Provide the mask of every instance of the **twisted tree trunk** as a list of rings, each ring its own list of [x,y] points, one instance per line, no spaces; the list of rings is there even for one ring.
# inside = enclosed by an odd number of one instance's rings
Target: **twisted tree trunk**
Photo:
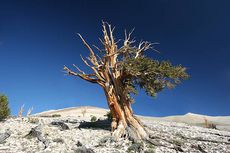
[[[119,101],[118,98],[119,98],[113,89],[110,89],[111,93],[104,89],[108,104],[109,107],[112,115],[112,121],[111,125],[112,129],[112,135],[114,136],[115,140],[117,140],[121,137],[125,136],[134,141],[136,141],[143,140],[148,138],[148,135],[142,124],[140,122],[134,115],[132,110],[130,101],[127,101],[126,97],[125,95],[121,95]]]

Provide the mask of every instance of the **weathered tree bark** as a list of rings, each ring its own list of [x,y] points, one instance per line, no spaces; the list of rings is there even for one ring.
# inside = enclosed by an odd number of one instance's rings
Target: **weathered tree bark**
[[[108,103],[113,119],[111,124],[112,128],[112,130],[115,129],[112,134],[117,141],[120,137],[121,137],[125,136],[129,138],[134,141],[136,141],[146,139],[148,138],[148,135],[142,124],[135,118],[130,106],[130,102],[124,99],[122,100],[125,100],[120,102],[116,100],[118,99],[115,94],[110,94],[112,95],[108,95],[107,98]],[[121,95],[121,97],[126,97],[123,95]],[[113,127],[113,125],[118,125],[115,127]]]
[[[127,77],[121,69],[119,69],[119,64],[121,59],[122,58],[118,56],[126,56],[129,46],[134,41],[130,39],[131,32],[127,35],[125,32],[125,38],[123,46],[120,48],[118,48],[113,36],[113,30],[110,25],[105,23],[103,21],[103,29],[104,39],[102,40],[100,39],[104,47],[103,51],[96,46],[93,46],[101,52],[104,52],[101,57],[97,56],[92,49],[82,37],[79,33],[79,35],[83,43],[89,51],[91,55],[87,58],[91,65],[82,57],[83,62],[93,70],[93,74],[86,74],[81,70],[77,66],[73,65],[80,73],[76,73],[65,66],[64,69],[69,75],[73,75],[81,78],[89,82],[99,84],[104,91],[108,104],[110,110],[112,115],[112,121],[111,125],[114,138],[117,140],[121,137],[125,136],[135,141],[140,140],[147,139],[148,135],[146,131],[143,126],[135,116],[134,118],[133,112],[131,108],[131,101],[127,96],[129,93],[125,87],[124,80]],[[136,58],[144,51],[150,48],[151,44],[147,42],[141,42],[138,47],[135,57]]]

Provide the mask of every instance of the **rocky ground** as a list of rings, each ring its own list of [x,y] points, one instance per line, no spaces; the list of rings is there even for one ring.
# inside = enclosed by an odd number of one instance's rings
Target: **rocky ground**
[[[122,153],[126,152],[165,153],[183,152],[192,153],[230,153],[230,132],[187,125],[188,124],[171,122],[146,120],[142,119],[142,122],[145,124],[149,131],[151,139],[147,142],[143,143],[135,143],[123,138],[118,142],[114,142],[111,136],[107,122],[108,121],[102,121],[101,127],[96,124],[90,124],[89,119],[84,119],[81,117],[32,117],[23,119],[17,118],[12,118],[0,123],[0,153],[95,153]],[[88,125],[95,125],[90,128]]]

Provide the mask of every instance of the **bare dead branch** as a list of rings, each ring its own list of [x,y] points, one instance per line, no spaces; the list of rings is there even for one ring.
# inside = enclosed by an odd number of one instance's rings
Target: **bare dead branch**
[[[108,27],[109,25],[110,38],[111,42],[111,46],[114,46],[115,44],[114,35],[113,37],[113,32],[115,28],[115,27],[112,28],[110,24],[107,23]]]
[[[86,73],[79,68],[79,67],[74,64],[73,65],[80,73],[84,74]]]
[[[32,110],[33,112],[33,107],[29,108],[29,109],[27,113],[27,117],[30,117]]]
[[[133,32],[135,29],[134,27],[129,33],[127,36],[127,31],[125,29],[125,35],[124,46],[125,46],[129,45],[127,44],[130,43],[131,36]]]
[[[24,103],[20,108],[19,112],[18,113],[18,117],[21,118],[23,117],[24,107]]]
[[[89,67],[91,67],[88,63],[82,56],[81,54],[80,56],[81,58],[84,63]]]
[[[83,79],[92,83],[98,83],[98,79],[92,78],[89,76],[95,76],[91,74],[90,75],[82,74],[77,73],[69,69],[68,67],[64,66],[64,70],[70,75],[77,76]]]
[[[149,49],[152,49],[152,43],[151,43],[147,41],[142,41],[139,43],[138,50],[136,53],[135,58],[139,57],[141,53]]]
[[[100,56],[96,55],[99,60],[101,64],[104,65],[104,63],[101,58]],[[100,67],[101,65],[97,66]]]
[[[100,48],[95,45],[92,46],[95,47],[101,54],[103,52]]]
[[[90,61],[93,63],[91,64],[98,65],[98,63],[95,55],[93,50],[92,49],[80,34],[78,32],[78,34],[81,39],[83,43],[88,49],[90,52],[90,59],[91,57]]]

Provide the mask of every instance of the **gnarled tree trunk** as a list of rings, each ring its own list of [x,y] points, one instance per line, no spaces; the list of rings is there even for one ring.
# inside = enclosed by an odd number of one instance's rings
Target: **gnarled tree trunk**
[[[108,105],[110,109],[112,116],[112,121],[111,125],[112,129],[112,134],[117,141],[120,137],[121,137],[125,136],[135,141],[146,139],[148,138],[148,135],[145,129],[138,119],[135,117],[131,108],[131,104],[130,101],[127,100],[125,95],[120,95],[120,98],[118,95],[113,89],[116,89],[113,87],[111,87],[110,90],[104,89],[105,94],[107,98]]]

